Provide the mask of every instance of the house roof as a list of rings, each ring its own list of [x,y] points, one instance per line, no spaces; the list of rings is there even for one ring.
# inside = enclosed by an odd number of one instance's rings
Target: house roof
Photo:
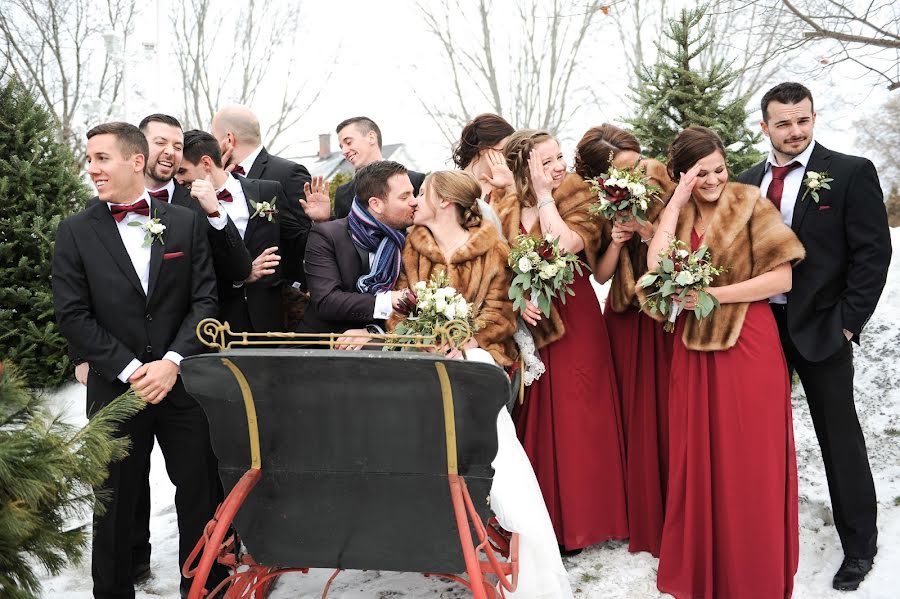
[[[327,157],[322,158],[317,154],[297,157],[292,160],[306,167],[313,176],[320,175],[330,179],[339,172],[352,175],[355,170],[351,164],[345,160],[341,151],[333,151]],[[387,144],[382,147],[382,155],[385,160],[393,160],[402,164],[411,170],[418,170],[417,165],[407,151],[405,143]]]

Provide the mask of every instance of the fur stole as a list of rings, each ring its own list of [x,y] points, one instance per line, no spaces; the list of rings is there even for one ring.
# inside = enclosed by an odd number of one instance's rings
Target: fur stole
[[[558,189],[553,192],[553,197],[560,215],[570,229],[581,237],[584,243],[583,254],[589,267],[593,270],[600,255],[600,222],[590,215],[588,208],[595,197],[588,184],[577,174],[568,174]],[[503,226],[503,233],[511,243],[521,232],[521,205],[516,193],[508,192],[502,197],[492,201],[492,206],[495,210]],[[565,333],[565,326],[556,309],[552,308],[549,318],[543,317],[536,327],[530,327],[537,348],[543,347],[561,338]],[[539,220],[536,220],[529,233],[535,236],[542,237]]]
[[[702,243],[709,247],[711,264],[728,267],[727,271],[715,279],[712,285],[717,287],[742,282],[767,272],[784,263],[796,264],[805,257],[805,250],[793,231],[782,222],[781,215],[771,202],[762,197],[758,187],[730,182],[725,187],[717,203],[716,211],[710,221]],[[700,321],[688,314],[682,341],[688,349],[700,351],[726,350],[734,346],[739,338],[749,304],[745,303],[723,304],[708,317]],[[693,203],[689,203],[680,212],[676,230],[677,238],[689,245],[697,216],[697,210]],[[639,300],[646,301],[645,289],[637,289]]]
[[[606,307],[616,312],[623,312],[630,307],[640,308],[635,293],[635,282],[647,269],[647,245],[640,240],[639,235],[635,233],[631,240],[625,243],[620,251],[618,264],[609,288],[609,292],[606,301]],[[640,163],[652,183],[661,189],[660,202],[653,202],[648,210],[647,221],[655,223],[675,189],[677,184],[669,178],[665,165],[655,159],[643,159]],[[601,241],[602,250],[606,250],[611,240],[613,222],[604,219]]]
[[[468,240],[452,254],[448,263],[428,228],[415,225],[410,231],[402,252],[402,269],[395,288],[411,287],[419,281],[428,281],[433,274],[439,271],[445,271],[453,287],[469,302],[475,306],[476,319],[481,322],[481,329],[473,336],[480,347],[489,352],[500,366],[509,366],[518,358],[513,338],[516,327],[516,320],[508,294],[512,279],[512,273],[508,266],[508,248],[499,238],[495,227],[488,222],[479,226],[470,228]],[[400,319],[395,313],[388,322],[388,327],[392,330]]]

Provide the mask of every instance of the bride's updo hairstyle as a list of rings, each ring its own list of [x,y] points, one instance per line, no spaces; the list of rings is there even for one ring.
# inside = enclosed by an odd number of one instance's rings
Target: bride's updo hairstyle
[[[673,181],[678,182],[681,173],[685,173],[700,160],[718,151],[722,156],[726,157],[725,147],[719,135],[714,131],[708,128],[694,125],[687,128],[681,132],[669,146],[667,152],[667,168],[669,176]]]
[[[584,179],[594,178],[608,172],[610,165],[610,153],[614,156],[622,151],[631,151],[641,154],[640,145],[636,137],[628,131],[607,123],[600,126],[590,128],[577,144],[574,162],[574,171]]]
[[[509,168],[513,174],[516,193],[521,204],[528,207],[536,205],[537,199],[534,194],[531,183],[528,163],[529,155],[537,144],[550,140],[555,140],[554,136],[546,131],[530,129],[526,129],[515,132],[508,140],[503,151]]]
[[[461,171],[436,171],[427,176],[423,185],[426,190],[432,192],[434,201],[432,207],[436,212],[438,201],[445,201],[455,204],[458,222],[465,229],[479,226],[482,221],[482,215],[477,201],[481,194],[481,188],[477,181],[469,174]],[[429,196],[426,191],[426,202]]]

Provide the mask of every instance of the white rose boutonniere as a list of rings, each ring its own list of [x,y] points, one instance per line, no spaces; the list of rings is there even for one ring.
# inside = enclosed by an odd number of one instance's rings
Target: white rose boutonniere
[[[166,229],[166,225],[162,224],[159,218],[154,216],[154,218],[152,218],[143,224],[137,221],[132,221],[128,223],[128,226],[140,226],[145,233],[145,237],[143,243],[143,247],[149,247],[155,241],[163,245],[165,244],[163,234]]]
[[[827,172],[822,172],[808,171],[805,175],[804,185],[805,189],[800,201],[804,200],[807,194],[811,195],[814,202],[819,203],[818,191],[822,189],[831,189],[829,183],[834,180],[829,177]]]
[[[264,217],[271,223],[274,215],[277,214],[277,210],[275,206],[275,198],[273,198],[271,202],[266,201],[258,202],[258,203],[251,200],[249,202],[254,211],[250,218],[260,217]]]

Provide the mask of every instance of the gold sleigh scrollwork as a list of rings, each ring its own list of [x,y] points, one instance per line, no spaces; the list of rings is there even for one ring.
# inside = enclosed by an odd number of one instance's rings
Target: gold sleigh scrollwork
[[[208,318],[199,322],[196,329],[197,338],[207,347],[221,351],[239,347],[299,347],[332,349],[344,333],[309,333],[277,332],[257,333],[232,331],[228,322],[223,323],[213,318]],[[368,349],[401,349],[424,350],[442,347],[452,347],[462,349],[472,337],[472,332],[466,321],[452,320],[436,328],[433,335],[416,335],[370,334],[365,336],[367,340],[359,344]]]

